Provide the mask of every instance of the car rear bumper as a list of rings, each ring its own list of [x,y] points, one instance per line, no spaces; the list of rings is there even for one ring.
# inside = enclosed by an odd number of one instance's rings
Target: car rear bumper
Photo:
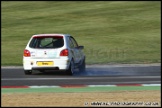
[[[32,70],[60,70],[59,67],[32,67]]]
[[[53,65],[47,66],[49,65],[45,66],[47,65],[39,66],[38,66],[37,62],[42,61],[42,59],[23,59],[23,66],[24,70],[67,70],[69,68],[70,62],[68,58],[63,58],[65,59],[44,59],[43,62],[45,62],[49,61],[53,62]]]

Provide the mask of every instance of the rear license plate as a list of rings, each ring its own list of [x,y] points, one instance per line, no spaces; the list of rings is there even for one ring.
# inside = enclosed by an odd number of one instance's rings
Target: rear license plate
[[[52,61],[40,61],[42,62],[37,62],[37,65],[40,66],[50,66],[54,65],[54,62]]]

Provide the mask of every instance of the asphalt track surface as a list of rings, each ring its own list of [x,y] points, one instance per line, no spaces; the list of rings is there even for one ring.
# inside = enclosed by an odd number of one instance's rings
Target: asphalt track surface
[[[37,71],[34,71],[32,75],[25,75],[23,69],[23,67],[1,67],[1,86],[41,86],[66,85],[105,85],[124,84],[161,84],[161,65],[159,64],[149,64],[151,65],[137,64],[131,65],[127,64],[129,65],[87,65],[86,68],[86,72],[79,72],[76,68],[74,75],[72,76],[66,74],[65,72],[61,71],[49,71],[45,73],[41,73]]]

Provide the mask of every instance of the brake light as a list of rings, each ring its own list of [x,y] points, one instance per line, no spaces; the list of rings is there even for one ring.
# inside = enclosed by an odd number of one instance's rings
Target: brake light
[[[68,49],[65,49],[60,52],[60,56],[68,56]]]
[[[30,56],[30,51],[28,50],[24,50],[24,56],[26,57],[30,57],[31,55]]]

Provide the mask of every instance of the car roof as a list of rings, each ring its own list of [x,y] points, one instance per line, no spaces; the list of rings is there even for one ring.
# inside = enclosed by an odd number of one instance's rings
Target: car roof
[[[36,36],[71,36],[68,34],[37,34],[33,35],[33,37]]]

